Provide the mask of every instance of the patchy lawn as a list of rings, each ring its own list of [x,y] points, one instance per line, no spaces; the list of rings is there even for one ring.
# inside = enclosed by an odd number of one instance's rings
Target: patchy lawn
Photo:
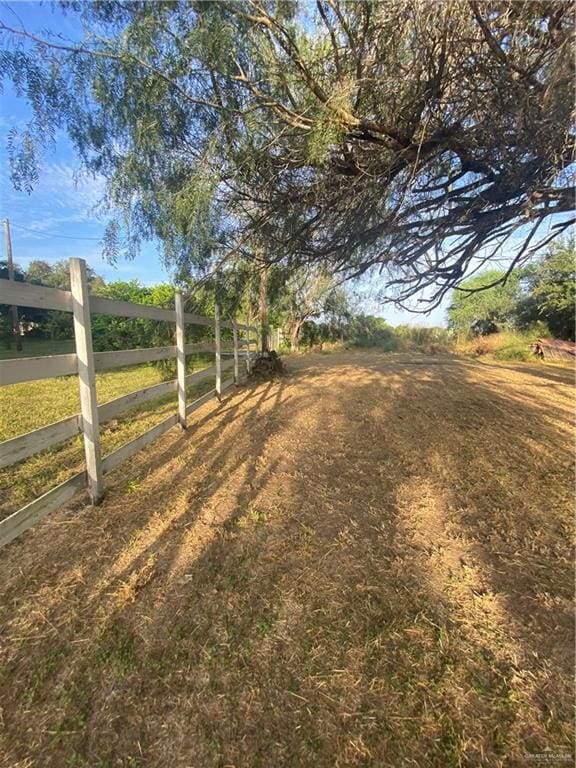
[[[0,414],[0,440],[6,440],[74,414],[80,410],[78,380],[76,375],[21,383],[1,388],[2,406]],[[24,461],[0,470],[0,520],[83,469],[85,460],[82,437],[76,437],[37,454]],[[176,411],[176,392],[172,393],[145,403],[101,424],[101,442],[103,456],[151,428]],[[174,376],[165,374],[157,365],[145,364],[96,373],[96,385],[99,404],[140,389],[155,385]],[[210,379],[192,385],[186,390],[190,402],[214,387],[214,380]],[[187,362],[188,372],[199,370],[213,363],[210,356],[189,355]],[[223,382],[232,377],[232,370],[223,373]]]
[[[573,568],[572,372],[541,365],[500,366],[437,358],[391,356],[363,351],[310,356],[290,361],[291,373],[276,382],[244,387],[224,402],[198,411],[188,432],[172,431],[110,475],[110,490],[101,507],[89,508],[81,498],[4,549],[0,557],[1,765],[23,768],[139,766],[181,768],[318,768],[422,766],[525,766],[548,747],[561,754],[572,754]]]

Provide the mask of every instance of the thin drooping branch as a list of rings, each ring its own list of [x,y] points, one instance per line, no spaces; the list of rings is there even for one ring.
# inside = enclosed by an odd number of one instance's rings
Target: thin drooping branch
[[[305,22],[297,6],[252,0],[219,3],[86,5],[81,12],[103,35],[111,12],[113,35],[70,47],[0,23],[0,31],[46,51],[46,62],[36,62],[48,80],[51,54],[74,83],[87,76],[99,85],[87,101],[71,97],[70,128],[109,175],[114,201],[120,201],[137,228],[161,235],[179,264],[191,258],[190,228],[202,229],[206,251],[212,251],[209,273],[244,252],[251,238],[258,240],[268,262],[306,268],[320,265],[345,279],[376,269],[386,278],[390,298],[405,305],[418,295],[430,310],[476,265],[503,254],[516,264],[534,256],[547,240],[535,235],[544,221],[553,221],[552,236],[571,226],[574,196],[572,171],[575,145],[572,98],[574,26],[571,4],[555,0],[545,3],[446,0],[442,5],[410,0],[352,4],[341,0],[317,0]],[[21,79],[20,60],[7,57],[12,77]],[[100,133],[111,132],[110,143],[94,141]],[[114,89],[114,100],[102,82]],[[41,114],[42,99],[34,101]]]

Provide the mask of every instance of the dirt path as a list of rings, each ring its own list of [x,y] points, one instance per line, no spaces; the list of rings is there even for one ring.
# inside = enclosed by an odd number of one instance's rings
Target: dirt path
[[[106,501],[95,510],[77,502],[10,546],[0,554],[1,675],[0,680],[0,765],[22,768],[142,766],[164,768],[340,768],[351,766],[524,766],[546,748],[571,754],[572,602],[572,390],[569,371],[541,366],[503,367],[432,358],[405,358],[369,352],[347,352],[291,360],[290,374],[280,381],[245,387],[218,408],[207,407],[184,436],[175,430],[116,472]]]

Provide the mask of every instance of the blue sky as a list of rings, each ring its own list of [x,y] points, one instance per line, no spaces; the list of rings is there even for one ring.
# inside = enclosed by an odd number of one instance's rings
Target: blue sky
[[[58,135],[54,150],[44,155],[39,181],[30,194],[15,190],[10,183],[7,165],[6,138],[10,128],[24,125],[30,114],[25,100],[16,97],[10,85],[6,84],[0,103],[0,214],[2,219],[8,217],[11,224],[14,259],[23,269],[35,258],[51,262],[75,256],[83,258],[108,281],[137,279],[147,285],[170,280],[170,276],[162,264],[158,243],[143,243],[140,255],[133,261],[122,260],[113,267],[101,257],[101,247],[106,221],[98,218],[94,210],[103,193],[104,179],[79,176],[79,163],[65,134]],[[23,2],[5,3],[0,1],[0,16],[7,24],[17,27],[24,25],[28,31],[40,33],[48,28],[68,39],[78,38],[78,27],[72,16],[57,10],[53,13],[51,4]],[[376,298],[382,287],[382,278],[374,277],[359,286],[364,297],[363,308],[365,312],[384,317],[393,324],[444,325],[448,300],[428,316],[395,310],[391,305],[382,305]],[[500,264],[506,264],[505,253]]]
[[[104,186],[104,179],[79,176],[79,164],[71,144],[63,132],[58,135],[55,148],[44,155],[39,180],[30,194],[15,190],[10,183],[7,163],[6,140],[9,129],[24,125],[31,114],[25,100],[17,97],[9,84],[5,82],[0,104],[0,217],[10,219],[14,261],[24,268],[33,260],[40,259],[50,262],[76,257],[84,258],[96,271],[110,281],[137,279],[146,285],[169,280],[169,275],[162,265],[157,244],[145,244],[138,260],[120,262],[115,266],[108,264],[101,256],[101,243],[106,223],[106,219],[99,219],[93,209],[102,197]],[[16,27],[24,25],[28,31],[56,30],[66,38],[77,37],[77,27],[73,22],[73,17],[57,11],[52,13],[50,4],[18,2],[0,4],[0,16],[6,23]]]

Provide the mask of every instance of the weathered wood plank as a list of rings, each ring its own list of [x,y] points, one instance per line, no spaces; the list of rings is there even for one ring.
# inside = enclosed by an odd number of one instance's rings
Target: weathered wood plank
[[[184,313],[184,322],[187,324],[201,325],[203,326],[214,327],[214,320],[210,318],[205,317],[190,313]]]
[[[152,361],[156,361],[176,356],[176,346],[165,346],[140,349],[122,350],[106,352],[98,352],[94,354],[95,370],[101,370],[134,365]]]
[[[68,501],[86,486],[86,472],[81,472],[68,480],[52,489],[37,499],[6,518],[0,522],[0,547],[4,546],[45,517],[52,511]]]
[[[31,456],[43,450],[73,437],[80,432],[80,414],[76,414],[68,418],[0,443],[0,468],[6,467]],[[143,403],[163,396],[176,390],[177,380],[171,380],[135,391],[98,406],[99,421],[104,422],[123,412]]]
[[[77,355],[71,354],[24,358],[0,361],[0,386],[22,382],[68,375],[77,373]]]
[[[132,392],[98,406],[99,417],[102,422],[106,421],[123,412],[142,403],[162,396],[176,390],[176,379],[165,382],[138,390]]]
[[[129,302],[109,299],[97,296],[91,296],[90,301],[90,306],[92,314],[102,314],[116,316],[157,320],[174,323],[175,321],[175,311],[170,309],[166,309],[149,305],[145,305]]]
[[[72,311],[72,299],[71,292],[45,286],[41,286],[28,283],[0,279],[0,304],[13,304],[32,307],[65,311]],[[169,309],[109,299],[98,296],[90,296],[90,306],[92,314],[104,314],[116,316],[152,319],[175,323],[175,312]],[[190,313],[184,313],[184,323],[214,327],[214,319]],[[232,328],[233,322],[221,321],[221,327]],[[250,330],[257,330],[255,326],[250,326]]]
[[[189,415],[193,412],[212,400],[216,402],[216,389],[211,390],[195,400],[191,403],[187,405],[187,415]]]
[[[212,353],[214,349],[213,344],[208,342],[195,342],[193,343],[186,344],[185,349],[186,354],[191,354],[199,352],[203,352]]]
[[[215,366],[210,366],[204,369],[191,373],[186,376],[186,387],[193,383],[202,381],[208,378],[211,378],[215,373]]]
[[[103,458],[102,463],[104,472],[107,473],[124,461],[152,442],[178,423],[178,414],[174,414],[153,427],[149,430],[131,441],[123,445],[112,453]]]
[[[112,300],[96,296],[91,297],[91,311],[96,314],[105,314],[117,316],[145,318],[158,320],[175,323],[176,319],[174,310],[161,308],[148,305],[135,304],[130,302]],[[214,327],[214,319],[191,313],[184,313],[184,323],[189,324],[200,325],[210,327]],[[222,327],[232,328],[232,322],[222,322]]]
[[[50,447],[73,437],[80,432],[80,415],[76,414],[68,418],[53,423],[0,443],[0,469],[11,465]]]
[[[251,371],[251,351],[250,342],[251,342],[249,330],[250,330],[251,326],[245,325],[246,332],[246,336],[245,340],[246,344],[246,372],[248,376]]]
[[[215,386],[217,397],[220,398],[221,394],[221,386],[222,380],[221,375],[222,373],[221,342],[220,315],[219,306],[216,302],[215,309],[215,366],[216,370],[215,379]]]
[[[176,336],[177,358],[177,389],[178,411],[178,420],[182,428],[186,429],[186,352],[185,329],[183,303],[182,294],[178,291],[175,296],[176,320]]]
[[[73,302],[73,316],[81,412],[81,426],[83,434],[89,493],[93,504],[98,504],[103,495],[104,489],[101,457],[99,424],[95,372],[95,365],[92,341],[89,289],[88,285],[86,263],[83,259],[70,258],[70,277]]]
[[[80,414],[76,414],[70,417],[9,440],[0,442],[0,468],[9,466],[63,441],[70,439],[80,432]],[[177,387],[177,380],[170,380],[138,390],[119,397],[98,406],[99,421],[103,423],[128,410],[148,401],[153,400],[175,391]],[[186,385],[210,378],[215,375],[215,366],[210,367],[193,373],[186,377]],[[222,370],[226,370],[233,365],[233,361],[227,361],[222,363]]]
[[[0,304],[14,304],[19,306],[66,311],[72,311],[72,296],[71,292],[49,287],[23,282],[19,282],[2,279],[0,283]]]
[[[240,379],[239,370],[239,356],[238,335],[238,331],[235,323],[233,326],[233,344],[234,366],[234,380],[237,385]]]
[[[214,365],[192,373],[186,376],[186,385],[188,386],[192,383],[202,381],[215,375],[216,371],[216,366]],[[222,362],[221,367],[221,371],[225,371],[233,366],[233,360],[231,360]]]

